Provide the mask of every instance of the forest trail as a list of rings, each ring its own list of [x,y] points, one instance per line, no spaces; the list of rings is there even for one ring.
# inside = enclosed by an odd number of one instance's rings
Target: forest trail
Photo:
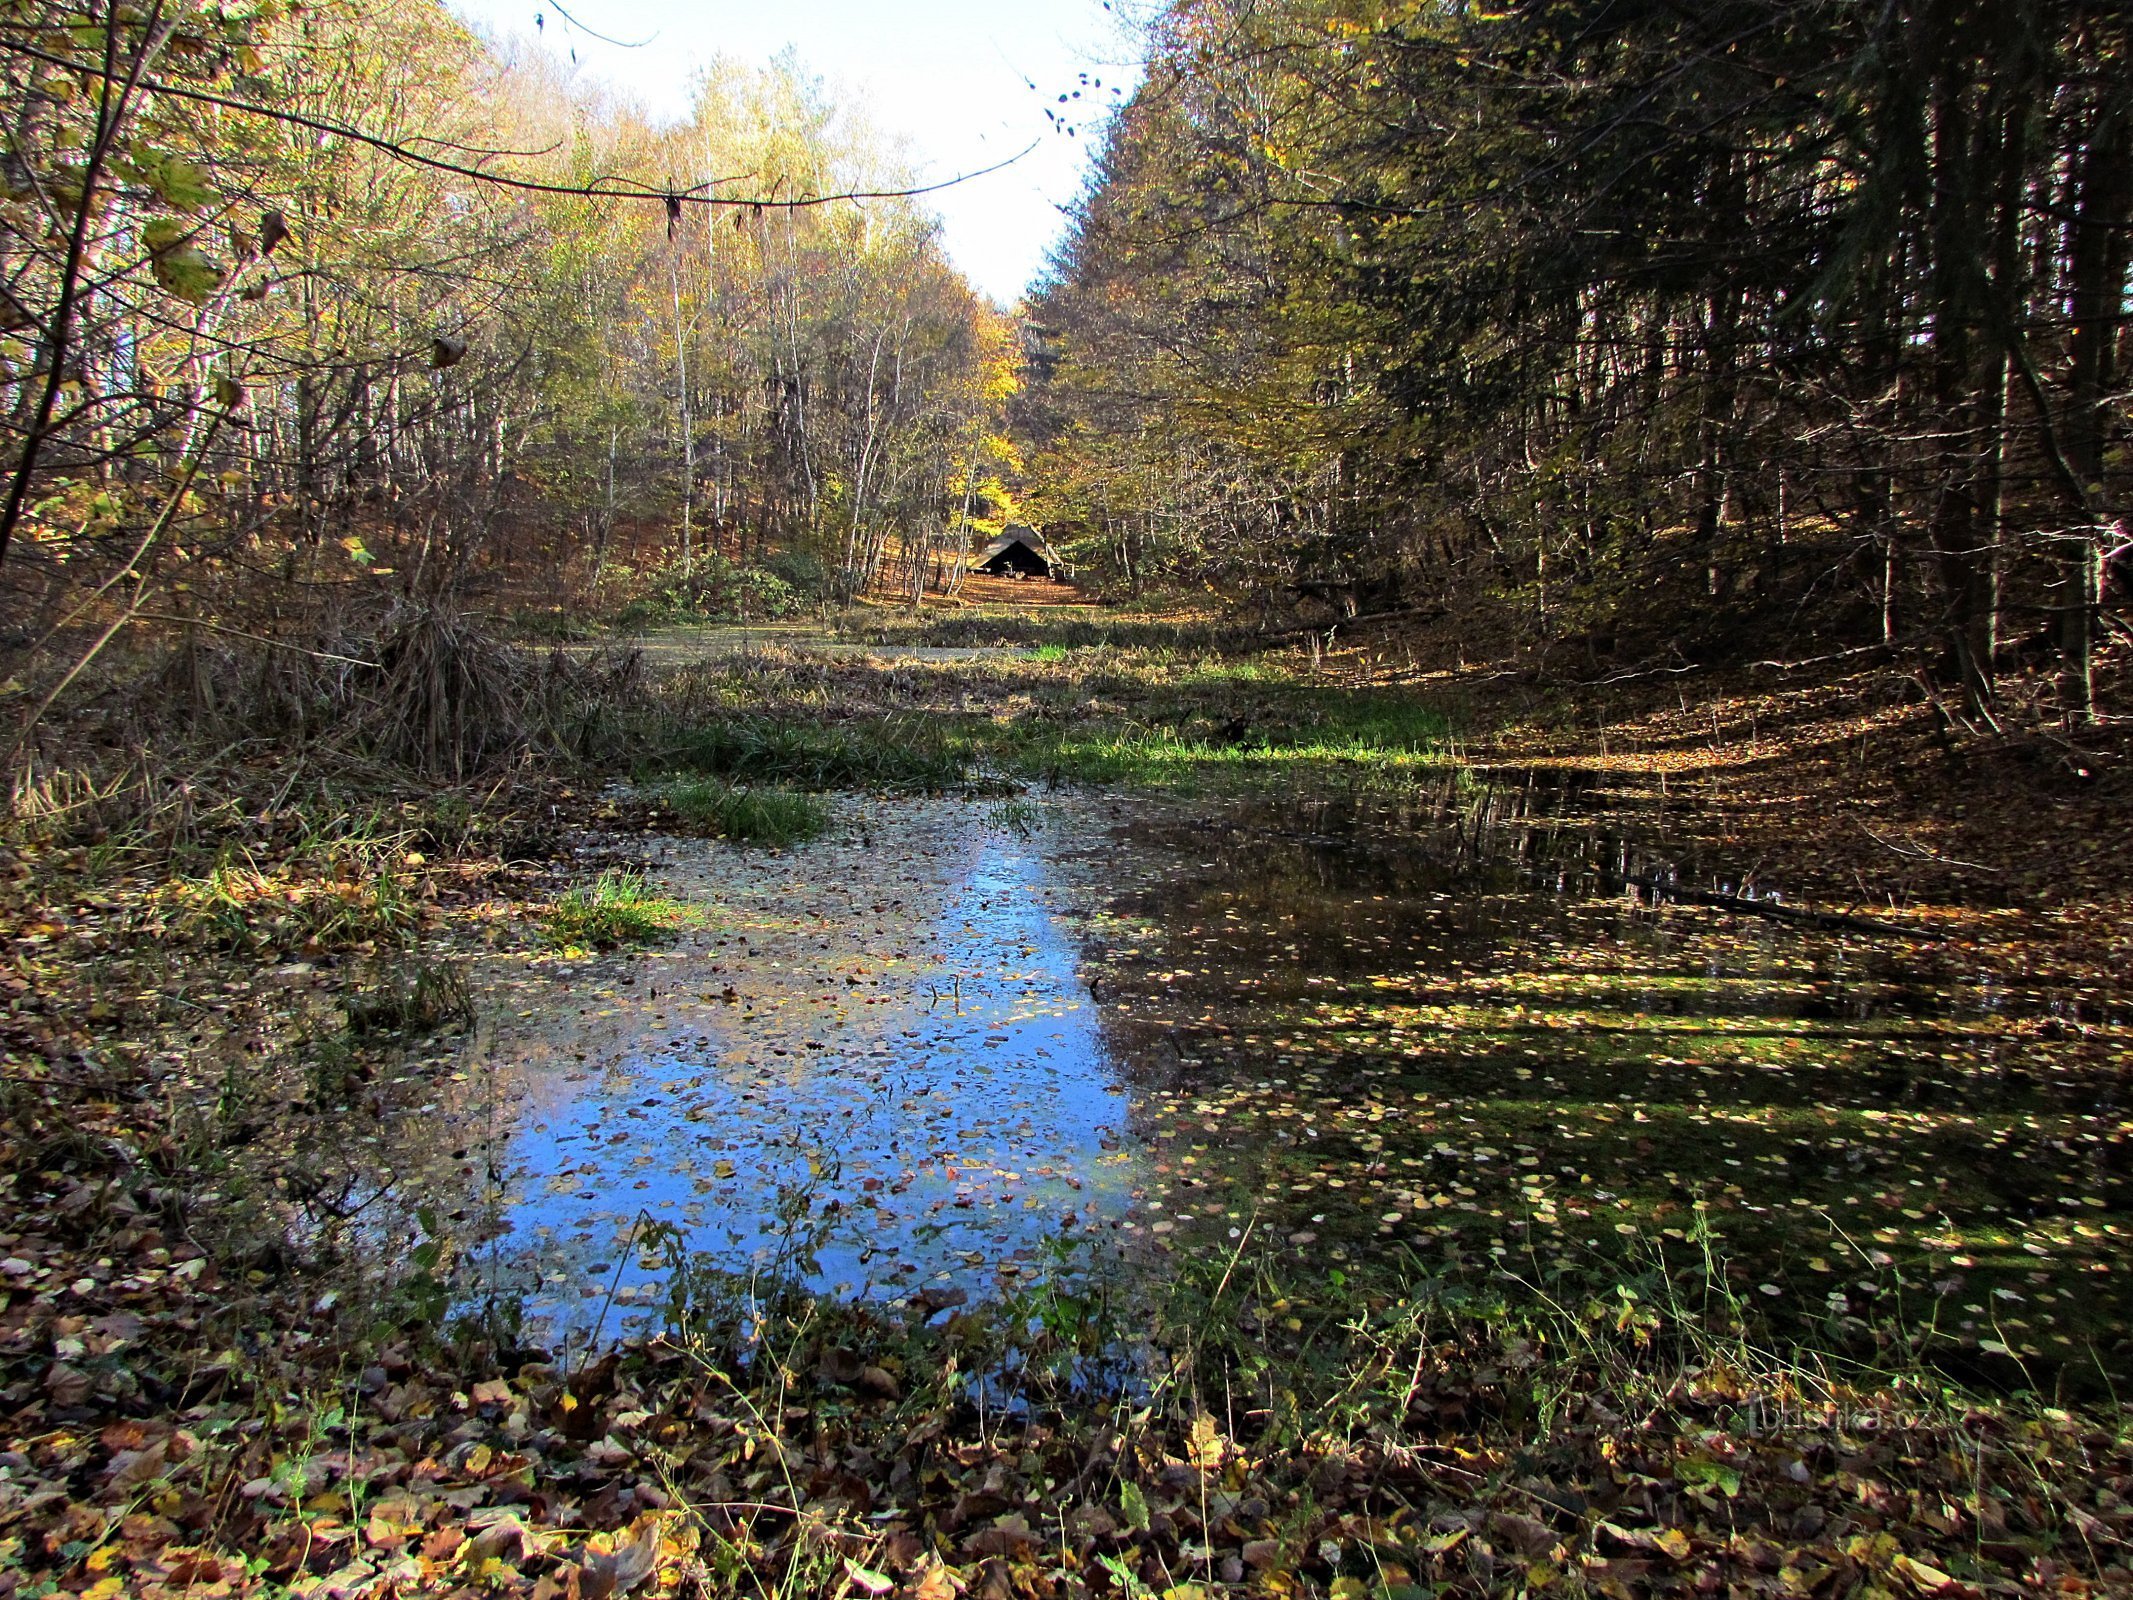
[[[593,644],[576,643],[566,647],[577,654],[605,646],[641,650],[648,665],[657,668],[687,666],[766,649],[800,650],[833,659],[865,659],[886,662],[944,662],[1032,654],[1040,645],[1008,643],[1008,636],[1072,621],[1099,628],[1107,615],[1102,608],[1079,598],[1024,603],[1017,594],[1004,603],[996,601],[949,609],[936,605],[914,613],[901,607],[869,607],[855,629],[851,621],[795,620],[663,625],[636,631],[622,630]],[[991,625],[1004,635],[992,643],[942,644],[924,642],[929,630],[945,627],[980,636]],[[1000,583],[999,588],[1038,588]]]
[[[640,633],[618,635],[611,643],[617,647],[641,651],[648,666],[659,669],[696,665],[767,649],[795,650],[831,658],[923,662],[953,661],[1027,653],[1010,646],[946,646],[857,642],[841,638],[833,627],[803,622],[660,627]]]

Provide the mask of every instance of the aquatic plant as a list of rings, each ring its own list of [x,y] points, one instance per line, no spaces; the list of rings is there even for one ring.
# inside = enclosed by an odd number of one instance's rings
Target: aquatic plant
[[[652,942],[674,931],[689,921],[689,909],[679,902],[651,892],[644,874],[609,868],[591,882],[574,885],[555,899],[543,914],[543,927],[555,945],[601,948]]]
[[[828,805],[816,796],[775,786],[737,786],[697,775],[672,779],[654,790],[663,805],[686,823],[735,842],[782,847],[819,837],[832,820]]]

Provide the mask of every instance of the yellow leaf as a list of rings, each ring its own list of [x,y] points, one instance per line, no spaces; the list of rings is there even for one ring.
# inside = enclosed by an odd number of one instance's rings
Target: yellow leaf
[[[1936,1593],[1957,1582],[1952,1575],[1900,1552],[1889,1564],[1896,1572],[1924,1593]]]
[[[1193,1421],[1190,1433],[1189,1456],[1193,1464],[1204,1469],[1219,1465],[1222,1455],[1222,1440],[1211,1416],[1203,1414]]]

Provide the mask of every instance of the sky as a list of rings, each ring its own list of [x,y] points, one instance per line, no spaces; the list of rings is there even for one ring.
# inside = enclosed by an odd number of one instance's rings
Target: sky
[[[517,37],[587,82],[602,81],[659,119],[683,116],[695,73],[717,56],[762,65],[790,46],[806,69],[825,78],[885,133],[901,137],[921,181],[931,182],[990,166],[1034,145],[1014,166],[925,198],[942,220],[945,249],[967,278],[1002,305],[1012,304],[1040,273],[1097,142],[1098,106],[1115,105],[1140,76],[1130,35],[1104,0],[566,0],[567,12],[550,0],[450,0],[458,14],[501,41]]]

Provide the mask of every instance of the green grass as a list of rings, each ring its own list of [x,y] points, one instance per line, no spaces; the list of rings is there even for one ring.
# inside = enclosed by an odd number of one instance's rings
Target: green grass
[[[655,941],[691,921],[691,911],[680,902],[650,893],[644,874],[609,868],[591,882],[571,886],[548,907],[543,919],[550,940],[559,946],[603,949]]]
[[[1038,659],[1055,660],[1067,650],[1101,647],[1144,652],[1250,651],[1260,646],[1249,629],[1210,618],[1174,619],[1092,612],[1081,608],[1042,608],[1029,612],[976,607],[966,612],[929,612],[921,618],[877,614],[855,620],[842,630],[846,638],[867,642],[944,647],[1026,646],[1039,652]]]
[[[782,847],[818,838],[830,824],[830,809],[818,796],[775,786],[736,786],[704,776],[681,776],[663,784],[657,792],[663,804],[687,823],[735,842]]]
[[[680,736],[664,753],[671,767],[749,785],[779,785],[803,791],[856,790],[939,791],[963,786],[968,776],[967,757],[936,725],[913,718],[885,718],[854,728],[764,717],[738,717],[697,727]]]
[[[994,806],[987,814],[987,820],[993,825],[1020,838],[1028,838],[1034,834],[1039,818],[1039,813],[1036,807],[1026,800],[1011,799]]]
[[[817,655],[800,646],[691,663],[659,676],[612,726],[581,742],[600,759],[628,764],[648,783],[682,772],[739,786],[824,791],[1001,793],[1033,782],[1066,781],[1180,789],[1235,789],[1293,781],[1301,769],[1317,768],[1347,786],[1401,787],[1443,766],[1455,740],[1445,712],[1409,690],[1359,688],[1312,678],[1300,657],[1224,650],[1204,627],[1129,628],[1133,643],[1107,638],[1087,620],[952,618],[929,624],[961,629],[1012,620],[1028,653],[920,663]]]
[[[659,752],[663,765],[691,775],[754,789],[899,791],[992,790],[1032,781],[1070,781],[1164,787],[1274,778],[1301,765],[1343,768],[1367,778],[1400,779],[1439,765],[1451,733],[1443,714],[1402,696],[1352,695],[1338,700],[1278,683],[1241,696],[1221,685],[1214,694],[1161,693],[1125,714],[988,716],[977,712],[942,712],[924,719],[903,713],[863,714],[831,722],[811,708],[704,723],[668,740]],[[727,801],[692,800],[707,824]]]
[[[305,949],[346,949],[362,944],[398,945],[411,938],[420,921],[420,909],[399,877],[389,866],[365,863],[360,876],[328,877],[311,856],[267,871],[235,852],[223,856],[202,876],[174,874],[157,894],[157,925],[172,936],[217,947],[286,954]]]
[[[1403,776],[1438,763],[1451,732],[1443,715],[1404,696],[1350,694],[1339,700],[1281,684],[1255,685],[1252,694],[1237,694],[1232,686],[1210,678],[1223,692],[1211,697],[1182,694],[1149,708],[1167,716],[1138,725],[1121,719],[1052,721],[979,729],[977,737],[1000,767],[1030,778],[1167,787],[1224,779],[1271,778],[1298,765],[1339,766],[1373,777]]]

